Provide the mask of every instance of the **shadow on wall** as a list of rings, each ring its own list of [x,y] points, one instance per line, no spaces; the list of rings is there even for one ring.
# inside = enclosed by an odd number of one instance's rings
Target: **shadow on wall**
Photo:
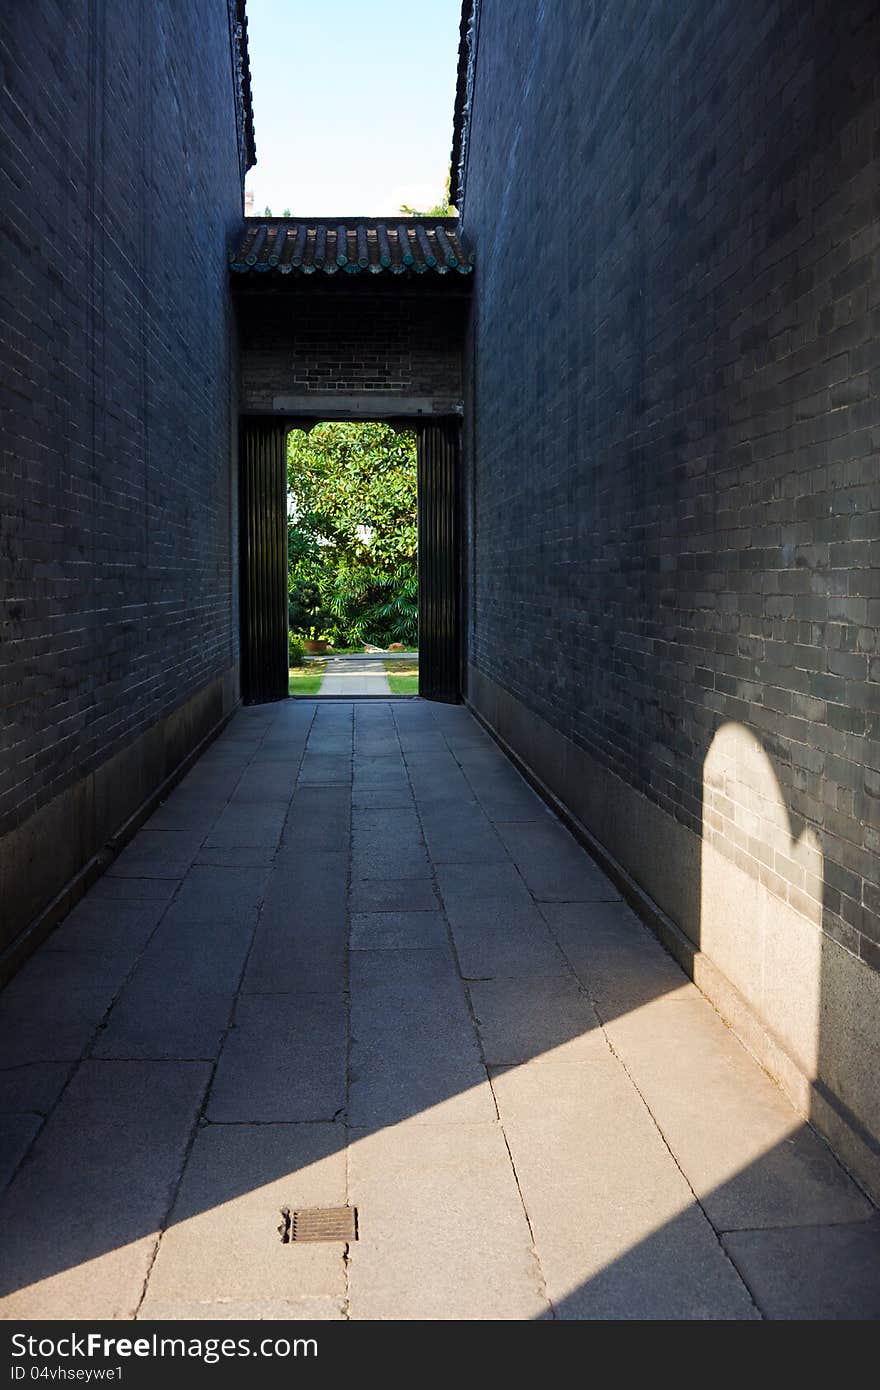
[[[578,975],[597,1004],[580,1025],[541,1006],[523,1029],[521,991],[500,992],[501,1012],[492,1022],[500,1036],[529,1038],[519,1061],[492,1076],[498,1095],[515,1088],[529,1113],[544,1103],[544,1141],[552,1143],[553,1125],[580,1127],[584,1161],[559,1179],[572,1185],[572,1210],[585,1183],[593,1189],[596,1221],[570,1233],[584,1281],[555,1299],[562,1317],[755,1316],[755,1307],[717,1252],[717,1235],[765,1314],[784,1317],[794,1310],[824,1317],[878,1315],[877,1228],[870,1209],[811,1130],[779,1105],[775,1090],[744,1057],[731,1059],[727,1031],[717,1022],[718,1052],[696,1056],[669,1038],[699,1001],[667,955],[628,912],[605,914],[609,894],[570,904],[583,963]],[[283,1288],[286,1251],[274,1233],[281,1206],[335,1200],[334,1159],[349,1142],[355,1157],[386,1141],[405,1152],[408,1129],[451,1101],[477,1105],[485,1076],[476,1046],[439,1049],[426,1069],[420,1042],[438,1008],[470,1019],[458,995],[422,951],[397,985],[355,952],[360,1012],[353,1036],[372,1019],[389,1019],[389,1045],[363,1053],[347,1128],[333,1113],[344,1100],[344,1066],[334,1064],[326,1043],[328,1023],[344,1035],[335,997],[301,994],[286,1012],[291,1070],[276,1078],[258,1048],[243,1052],[234,1028],[226,1041],[235,1065],[253,1077],[246,1114],[219,1095],[208,1106],[209,1124],[198,1127],[180,1191],[174,1199],[161,1165],[176,1107],[196,1115],[212,1069],[207,1062],[86,1060],[76,1072],[55,1115],[3,1199],[0,1221],[4,1247],[2,1293],[10,1293],[9,1316],[79,1316],[63,1273],[89,1264],[80,1287],[94,1307],[126,1296],[107,1254],[142,1240],[147,1263],[157,1230],[168,1225],[150,1281],[151,1297],[180,1300],[173,1262],[189,1249],[214,1298],[231,1297],[238,1262]],[[584,1123],[568,1100],[555,1110],[526,1064],[536,1058],[565,1061],[567,1044],[601,1024],[616,1025],[615,1051],[641,1038],[653,1058],[645,1086],[656,1083],[680,1108],[663,1117],[679,1163],[693,1176],[669,1175],[668,1153],[636,1094],[607,1081],[609,1126],[621,1103],[636,1106],[646,1143],[624,1171],[611,1171],[604,1126]],[[750,731],[730,725],[722,727],[707,760],[707,823],[738,795],[776,817],[782,844],[811,873],[822,866],[811,836],[793,835],[768,757]],[[706,846],[705,927],[721,951],[730,932],[758,930],[755,960],[768,959],[791,924],[754,902],[727,916],[715,899],[746,890]],[[283,951],[291,969],[299,956],[341,949],[345,936],[305,908],[256,942]],[[821,950],[809,957],[807,1044],[822,1067],[825,1007]],[[493,750],[422,754],[433,770],[439,757],[456,783]],[[735,1110],[743,1076],[766,1100],[766,1119],[741,1125]],[[611,983],[602,978],[603,944],[611,937],[631,954],[632,967]],[[167,1024],[193,1008],[190,992],[162,988]],[[218,1206],[249,1193],[256,1201],[233,1227],[215,1217]],[[26,991],[45,986],[45,952],[18,977]],[[251,993],[240,999],[243,1015],[273,1011],[273,995]],[[326,739],[332,743],[347,714],[342,706],[326,707]],[[250,932],[216,928],[226,949],[245,950]],[[304,893],[315,866],[304,856],[301,884],[281,875],[286,892]],[[278,710],[293,747],[301,705]],[[276,1115],[279,1087],[288,1096],[290,1123],[259,1124]],[[312,1034],[320,1038],[315,1077],[303,1063]],[[374,706],[359,715],[378,729],[389,707]],[[584,1060],[593,1090],[605,1085],[602,1068]],[[230,754],[220,745],[203,759],[204,772]],[[314,1085],[331,1091],[322,1124]],[[427,707],[415,705],[395,717],[418,722]],[[654,1024],[664,1011],[667,1040],[661,1050]],[[625,1219],[631,1245],[621,1254],[620,1219]],[[530,1210],[539,1246],[541,1213]]]
[[[820,831],[790,811],[772,761],[756,734],[740,723],[727,722],[718,729],[704,761],[699,946],[767,1025],[768,1037],[745,1040],[775,1076],[800,1112],[812,1118],[877,1195],[880,1187],[880,1087],[880,977],[829,936],[839,921],[828,900],[834,863],[826,864]]]
[[[740,723],[727,722],[718,727],[704,761],[699,926],[696,945],[729,980],[760,1018],[774,1021],[767,1034],[736,1021],[741,1037],[781,1084],[798,1110],[816,1123],[876,1194],[880,1189],[880,1087],[880,1012],[876,976],[822,931],[827,918],[825,860],[818,831],[790,812],[771,759],[755,733]],[[835,1213],[817,1186],[814,1225],[804,1222],[804,1207],[793,1201],[790,1212],[774,1204],[796,1155],[806,1187],[822,1173],[810,1128],[797,1127],[757,1157],[742,1161],[750,1140],[739,1134],[734,1110],[729,1115],[729,1164],[721,1163],[713,1183],[623,1255],[609,1261],[555,1307],[561,1318],[637,1316],[631,1301],[648,1268],[676,1282],[675,1250],[683,1247],[700,1205],[720,1235],[722,1245],[766,1316],[777,1319],[874,1319],[880,1314],[879,1219],[864,1221],[852,1205]],[[769,1197],[767,1229],[742,1229],[743,1212],[758,1213]],[[847,975],[847,967],[863,972],[865,991],[860,998]],[[688,1114],[692,1144],[700,1146],[701,1119]],[[718,1316],[708,1286],[703,1317]],[[763,866],[757,878],[752,873],[756,858]],[[684,1084],[689,1065],[682,1057]],[[693,974],[700,981],[700,957]]]

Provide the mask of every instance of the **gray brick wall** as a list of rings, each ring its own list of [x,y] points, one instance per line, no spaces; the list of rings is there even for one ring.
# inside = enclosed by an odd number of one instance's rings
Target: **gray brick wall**
[[[476,667],[678,820],[712,841],[798,911],[823,914],[825,930],[867,963],[880,967],[880,472],[880,219],[880,7],[823,0],[621,0],[617,4],[483,0],[463,228],[477,255],[469,407],[470,658]],[[748,727],[769,756],[787,805],[792,836],[815,831],[825,868],[821,878],[792,862],[777,824],[754,787],[715,785],[704,803],[703,764],[715,732],[728,720]]]
[[[0,835],[12,828],[235,663],[232,453],[234,354],[225,247],[242,214],[226,0],[157,0],[149,4],[120,4],[105,0],[33,0],[3,7],[0,23],[3,143],[0,147],[0,419],[0,573],[4,600],[0,652]]]
[[[316,278],[297,286],[252,291],[236,289],[242,352],[242,409],[271,411],[275,396],[384,393],[458,400],[462,394],[461,347],[469,290],[443,280],[435,292],[417,282],[408,290],[396,279],[363,284],[364,277],[343,277],[327,284]]]

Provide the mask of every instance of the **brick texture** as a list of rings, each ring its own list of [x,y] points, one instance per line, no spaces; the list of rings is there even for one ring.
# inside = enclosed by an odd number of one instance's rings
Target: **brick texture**
[[[678,820],[712,842],[868,964],[880,960],[880,474],[880,203],[880,6],[827,0],[623,0],[617,4],[483,0],[462,230],[477,254],[469,412],[471,416],[469,656],[476,667]],[[718,728],[729,720],[745,726],[768,754],[789,815],[783,827],[737,768],[722,766],[704,802],[703,763]],[[822,854],[795,861],[788,845],[809,828]]]
[[[328,284],[321,279],[265,291],[237,291],[242,357],[242,409],[271,411],[275,396],[385,393],[459,400],[462,391],[461,346],[469,289],[443,280],[435,291],[418,281],[409,289],[393,278],[390,283],[370,285],[346,276],[337,276]]]
[[[0,149],[0,299],[2,454],[0,477],[0,570],[4,602],[0,671],[0,835],[13,827],[236,662],[232,448],[235,365],[225,247],[242,214],[227,5],[221,0],[157,0],[147,5],[101,0],[34,0],[3,7],[0,25],[3,143]]]

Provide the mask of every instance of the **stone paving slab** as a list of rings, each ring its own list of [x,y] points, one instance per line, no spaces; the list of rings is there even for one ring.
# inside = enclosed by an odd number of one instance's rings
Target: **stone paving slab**
[[[128,958],[123,954],[68,953],[43,950],[28,962],[0,995],[0,1054],[4,1067],[14,1067],[33,1062],[75,1061],[85,1053],[98,1027],[124,983],[130,967]]]
[[[350,1155],[350,1191],[361,1215],[359,1239],[350,1254],[350,1317],[354,1319],[432,1320],[529,1319],[545,1316],[548,1309],[502,1133],[496,1123],[456,1125],[453,1138],[448,1127],[432,1127],[412,1120],[375,1133],[352,1131]]]
[[[307,751],[303,758],[298,775],[298,786],[311,785],[349,785],[352,780],[351,757],[334,754],[320,754]]]
[[[427,853],[423,844],[412,840],[401,840],[375,835],[367,835],[355,832],[352,841],[352,876],[358,880],[377,879],[423,879],[431,876]]]
[[[275,858],[276,848],[274,843],[249,846],[203,846],[197,854],[192,867],[205,866],[228,868],[252,868],[269,867]]]
[[[266,886],[261,917],[261,926],[294,927],[300,940],[306,937],[316,945],[330,940],[345,940],[345,910],[349,855],[332,851],[313,850],[305,854],[289,848],[278,851]]]
[[[559,975],[567,972],[566,964],[539,911],[512,864],[437,865],[437,881],[453,935],[463,975],[469,979],[515,976]]]
[[[265,894],[271,867],[267,864],[256,866],[220,866],[194,865],[189,871],[164,921],[210,925],[221,922],[238,922],[252,924]]]
[[[204,837],[200,831],[160,831],[140,830],[129,844],[111,864],[107,871],[107,876],[113,878],[131,877],[137,878],[179,879],[184,876],[192,863]]]
[[[264,1301],[232,1300],[219,1303],[198,1303],[183,1301],[168,1303],[160,1302],[148,1297],[138,1317],[149,1321],[295,1321],[338,1321],[347,1319],[347,1300],[341,1297],[333,1298],[308,1297],[289,1301]]]
[[[292,800],[282,833],[282,845],[291,847],[298,855],[307,850],[348,853],[350,837],[351,809],[351,793],[349,787],[336,785],[316,786],[299,785]]]
[[[594,901],[620,899],[620,894],[598,867],[586,854],[562,825],[548,816],[533,822],[497,823],[498,832],[531,892],[538,901]]]
[[[420,821],[413,806],[411,802],[408,806],[394,808],[353,806],[351,817],[351,830],[353,835],[367,840],[371,838],[380,840],[394,838],[410,843],[422,844]]]
[[[587,1066],[538,1060],[516,1068],[493,1071],[493,1086],[547,1286],[557,1317],[589,1319],[748,1319],[758,1316],[749,1295],[726,1256],[645,1107],[618,1061],[611,1056]]]
[[[93,884],[88,893],[88,901],[92,903],[98,901],[122,902],[127,901],[150,901],[168,903],[176,894],[182,878],[170,879],[135,878],[115,878],[105,874]]]
[[[372,732],[360,733],[356,727],[354,745],[354,758],[399,756],[401,752],[400,743],[394,730],[386,735],[378,735]]]
[[[42,1116],[31,1114],[12,1114],[3,1116],[0,1126],[0,1193],[9,1184],[43,1122]]]
[[[72,1064],[64,1062],[56,1063],[39,1062],[9,1067],[0,1071],[0,1115],[29,1113],[44,1116],[52,1109],[62,1092],[72,1072]]]
[[[364,913],[406,910],[433,910],[439,907],[439,901],[432,879],[426,876],[420,879],[390,879],[352,880],[349,899],[350,908],[353,913]]]
[[[352,951],[351,970],[351,1044],[349,1121],[354,1125],[383,1127],[409,1118],[420,1124],[448,1124],[494,1119],[494,1108],[465,994],[448,949],[417,951]]]
[[[351,922],[351,950],[386,949],[442,949],[448,945],[448,935],[445,921],[441,913],[429,911],[399,911],[395,912],[360,913],[353,914]]]
[[[708,1002],[694,990],[666,997],[610,1021],[605,1028],[612,1045],[644,1098],[680,1166],[717,1230],[851,1221],[870,1217],[874,1210],[814,1131],[797,1119],[778,1087],[761,1071]]]
[[[214,1058],[228,1023],[250,939],[234,923],[215,927],[210,949],[202,949],[198,943],[157,933],[121,993],[94,1045],[94,1055],[106,1058]]]
[[[194,1305],[221,1305],[228,1301],[257,1304],[291,1302],[297,1299],[344,1298],[346,1288],[343,1244],[283,1244],[279,1230],[282,1208],[339,1206],[346,1203],[345,1131],[331,1124],[207,1125],[199,1130],[171,1216],[158,1250],[140,1317],[154,1317],[157,1305],[166,1316]]]
[[[598,1056],[603,1060],[610,1049],[592,1004],[576,980],[567,974],[557,977],[511,978],[473,981],[467,984],[486,1063],[492,1065],[518,1064],[546,1055],[556,1061],[589,1061]]]
[[[476,799],[470,786],[451,754],[421,754],[407,753],[406,758],[406,767],[417,804],[421,806],[432,805],[439,810],[444,807],[450,810],[450,814],[457,815],[467,804],[476,804]]]
[[[465,764],[464,769],[473,794],[493,824],[523,822],[533,822],[547,812],[544,804],[533,790],[523,781],[512,782],[505,778],[487,777],[478,779],[471,776],[469,767]]]
[[[232,800],[223,812],[205,839],[206,847],[236,847],[277,846],[287,814],[287,801],[274,801],[266,804],[253,802],[241,803]]]
[[[244,773],[234,791],[233,800],[236,805],[266,806],[276,804],[288,807],[295,788],[298,763],[291,765],[291,761],[286,757],[282,759],[267,759],[253,762]]]
[[[253,986],[256,975],[274,973],[278,979],[292,974],[305,958],[329,954],[340,957],[345,951],[348,923],[346,903],[348,855],[318,850],[307,854],[280,851],[268,881],[246,976],[248,987]]]
[[[144,831],[187,831],[206,836],[222,813],[226,804],[223,798],[203,798],[177,791],[173,793],[153,814],[144,824]]]
[[[453,815],[437,807],[436,803],[424,803],[421,808],[421,824],[430,857],[435,864],[455,864],[507,862],[509,855],[491,823],[479,807],[470,805],[459,807]]]
[[[246,993],[309,993],[338,994],[346,987],[346,951],[348,927],[347,896],[348,854],[323,851],[299,853],[289,847],[279,852],[268,885],[242,987]]]
[[[766,1318],[777,1320],[880,1320],[880,1217],[867,1222],[786,1229],[745,1231],[724,1236],[724,1247],[752,1291],[757,1304]]]
[[[307,746],[309,759],[320,756],[337,758],[350,762],[352,755],[352,734],[350,729],[342,732],[321,732],[316,728],[310,735]]]
[[[880,1284],[874,1211],[579,847],[464,709],[416,702],[358,704],[297,701],[243,710],[156,814],[165,829],[145,828],[0,997],[0,1111],[9,1116],[9,1163],[37,1136],[0,1205],[15,1292],[14,1316],[132,1317],[205,1103],[175,1224],[148,1283],[144,1317],[246,1317],[757,1317],[792,1316],[876,1316],[866,1291]],[[362,1238],[351,1250],[350,1311],[339,1251],[328,1266],[284,1263],[277,1231],[282,1188],[322,1201],[358,1200]],[[194,1049],[205,1061],[154,1060]],[[135,1049],[150,1061],[102,1057]],[[346,1139],[352,1186],[343,1183]],[[204,1093],[219,1056],[212,1096]]]
[[[696,996],[697,990],[689,984],[679,966],[624,902],[597,902],[568,904],[541,903],[540,910],[570,965],[606,1020],[640,1007],[666,995],[690,989]]]
[[[346,1103],[346,1022],[342,994],[264,995],[240,995],[233,1025],[223,1046],[208,1102],[207,1118],[216,1122],[285,1122],[331,1120],[344,1111]]]
[[[438,730],[420,727],[412,728],[400,727],[398,734],[400,748],[405,756],[416,753],[446,752],[448,745],[442,733]]]
[[[356,797],[364,788],[389,787],[408,788],[409,784],[406,767],[400,755],[381,757],[358,757],[354,763],[353,780],[353,792]]]
[[[133,1317],[139,1303],[160,1230],[179,1176],[210,1072],[207,1063],[85,1061],[80,1067],[39,1137],[29,1160],[19,1171],[0,1204],[0,1318],[106,1319]]]
[[[166,910],[166,904],[155,900],[116,902],[94,900],[90,895],[71,911],[46,942],[46,951],[81,952],[98,952],[110,955],[123,954],[133,961],[143,949]]]
[[[454,940],[462,975],[468,981],[518,977],[529,982],[538,976],[566,975],[566,964],[548,933],[541,933],[539,928],[512,922],[508,928],[501,924],[479,924],[468,926],[450,912]]]
[[[352,790],[352,806],[364,808],[403,808],[412,807],[414,803],[412,793],[408,783],[385,786],[354,786]]]

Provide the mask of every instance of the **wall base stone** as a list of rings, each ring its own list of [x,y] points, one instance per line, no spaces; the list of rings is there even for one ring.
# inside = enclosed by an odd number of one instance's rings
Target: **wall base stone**
[[[12,975],[78,901],[157,806],[225,726],[239,704],[238,666],[215,678],[183,704],[29,817],[25,822],[0,839],[0,901],[3,905],[0,965],[0,984]]]
[[[768,988],[765,979],[734,984],[702,943],[702,916],[711,908],[704,879],[705,847],[699,836],[621,780],[526,706],[515,696],[471,665],[468,672],[468,707],[604,870],[745,1046],[784,1091],[797,1112],[826,1138],[844,1163],[875,1200],[880,1200],[880,1101],[876,1085],[880,1031],[880,977],[733,864],[725,866],[738,882],[725,885],[724,897],[751,917],[758,909],[767,971],[782,943],[809,932],[814,943],[815,972],[805,981],[789,971],[785,988]],[[798,941],[794,959],[802,960],[806,952]]]

